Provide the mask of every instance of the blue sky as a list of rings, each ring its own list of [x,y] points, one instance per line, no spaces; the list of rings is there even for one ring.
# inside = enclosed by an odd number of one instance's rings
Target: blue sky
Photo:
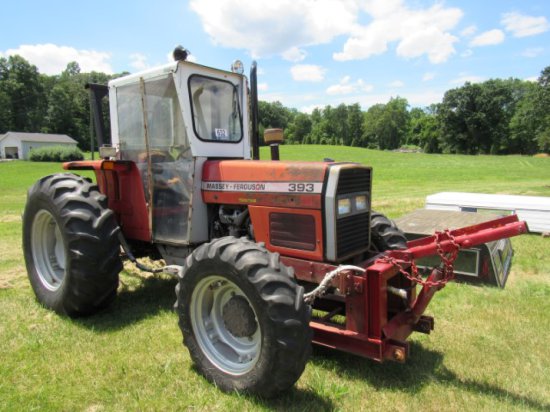
[[[424,106],[440,101],[445,91],[469,81],[514,77],[535,80],[542,69],[550,64],[550,0],[497,1],[369,0],[208,0],[105,1],[81,2],[59,0],[32,1],[5,1],[0,11],[0,56],[20,54],[38,67],[41,72],[51,74],[59,73],[69,61],[77,60],[84,71],[133,72],[167,62],[174,46],[180,44],[189,49],[198,63],[227,69],[235,58],[243,60],[247,72],[253,59],[257,59],[260,69],[260,99],[272,101],[278,100],[287,106],[308,112],[320,105],[359,102],[365,110],[374,103],[385,103],[390,97],[398,95],[407,98],[411,106]]]

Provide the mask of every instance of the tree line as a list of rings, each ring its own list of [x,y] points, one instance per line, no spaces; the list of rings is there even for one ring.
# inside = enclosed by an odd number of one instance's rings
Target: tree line
[[[391,150],[406,147],[418,148],[431,153],[500,154],[531,154],[539,151],[550,152],[550,65],[542,71],[536,82],[513,79],[493,79],[480,83],[466,83],[445,93],[442,102],[425,108],[411,108],[406,99],[401,97],[393,97],[386,103],[375,104],[364,112],[358,104],[329,106],[314,109],[310,115],[284,106],[279,102],[259,101],[260,132],[267,128],[284,128],[286,144],[313,144],[342,145]],[[128,73],[110,75],[98,72],[82,73],[77,62],[71,62],[61,74],[52,76],[39,73],[38,69],[23,58],[16,55],[0,59],[0,134],[10,131],[66,134],[76,139],[80,148],[90,150],[91,121],[88,91],[83,87],[87,83],[106,84],[109,80]],[[109,111],[105,100],[104,114],[107,128]]]
[[[90,150],[90,114],[89,93],[84,86],[88,83],[106,84],[110,80],[125,74],[109,75],[98,72],[82,73],[77,62],[71,62],[61,74],[52,76],[39,73],[37,67],[18,55],[14,55],[7,58],[0,58],[0,135],[9,131],[66,134],[77,140],[79,149]],[[108,103],[105,98],[105,106],[103,111],[106,118],[107,135],[109,135],[108,108]]]
[[[359,104],[330,106],[314,109],[311,114],[302,113],[285,107],[279,102],[259,102],[260,131],[266,128],[284,128],[286,144],[321,144],[354,146],[387,150],[397,149],[402,147],[417,148],[430,153],[501,154],[527,154],[550,151],[550,65],[544,69],[536,82],[513,79],[493,79],[480,83],[466,83],[445,93],[442,102],[425,108],[411,108],[406,99],[401,97],[394,97],[384,104],[376,104],[363,112]]]

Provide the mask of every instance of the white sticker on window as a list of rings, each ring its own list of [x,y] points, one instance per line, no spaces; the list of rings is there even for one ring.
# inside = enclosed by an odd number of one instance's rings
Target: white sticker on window
[[[227,129],[216,128],[215,131],[216,138],[220,140],[228,140],[229,138],[229,134]]]

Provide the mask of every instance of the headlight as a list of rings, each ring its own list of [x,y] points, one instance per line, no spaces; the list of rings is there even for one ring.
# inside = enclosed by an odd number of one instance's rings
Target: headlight
[[[367,198],[365,195],[355,196],[355,208],[357,211],[366,210],[367,208]]]
[[[348,198],[343,198],[338,200],[338,213],[339,215],[343,215],[351,212],[351,200]]]

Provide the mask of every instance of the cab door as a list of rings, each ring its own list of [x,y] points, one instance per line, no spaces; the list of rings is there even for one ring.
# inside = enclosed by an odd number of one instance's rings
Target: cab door
[[[175,87],[173,72],[150,78],[140,78],[138,83],[119,87],[117,91],[117,107],[121,158],[134,161],[140,171],[147,203],[153,240],[161,243],[180,244],[188,244],[188,225],[190,210],[190,201],[192,186],[193,162],[181,107]]]

